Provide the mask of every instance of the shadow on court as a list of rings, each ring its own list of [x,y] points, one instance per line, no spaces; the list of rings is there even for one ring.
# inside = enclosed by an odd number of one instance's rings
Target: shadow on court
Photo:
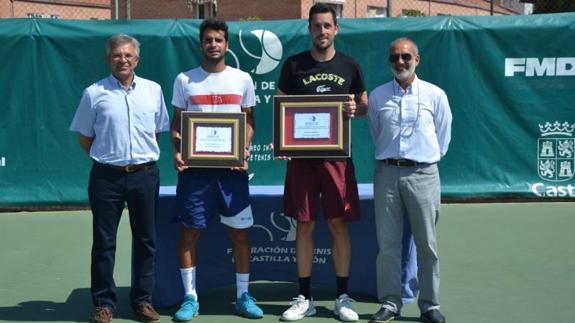
[[[0,316],[3,320],[11,322],[51,322],[58,321],[85,322],[91,314],[91,307],[85,305],[90,304],[90,290],[85,288],[83,289],[77,289],[72,292],[65,302],[61,303],[44,300],[33,300],[21,302],[14,306],[0,307]],[[122,288],[119,293],[123,293]]]
[[[90,288],[81,288],[73,290],[65,302],[62,303],[44,300],[33,300],[21,302],[14,306],[0,307],[0,317],[2,321],[15,322],[87,322],[93,314],[93,308],[91,304]],[[129,305],[120,301],[119,308],[114,314],[114,318],[122,318],[131,319],[131,313],[129,310]],[[120,299],[128,298],[129,292],[129,288],[118,288],[118,294]],[[123,308],[128,305],[128,311]]]
[[[0,307],[0,320],[11,322],[88,322],[94,313],[89,288],[79,288],[73,290],[64,302],[60,303],[52,301],[40,300],[33,300],[21,302],[14,306]],[[265,321],[277,321],[283,312],[288,308],[290,299],[297,294],[297,285],[289,282],[253,282],[250,286],[250,293],[256,298],[266,317]],[[235,293],[235,286],[231,285],[207,290],[199,290],[200,314],[194,321],[211,321],[226,322],[226,317],[237,319],[234,311]],[[334,315],[332,311],[334,292],[332,288],[320,285],[312,285],[312,291],[315,301],[317,313],[313,318],[333,319]],[[129,301],[129,287],[120,287],[117,289],[118,295],[118,303],[114,315],[114,320],[133,320],[133,316]],[[363,294],[353,295],[358,303],[377,309],[376,300],[371,296]],[[157,309],[162,317],[161,322],[169,322],[178,306],[173,307]],[[400,321],[418,321],[417,317],[401,317]],[[360,320],[369,320],[372,314],[360,314]]]

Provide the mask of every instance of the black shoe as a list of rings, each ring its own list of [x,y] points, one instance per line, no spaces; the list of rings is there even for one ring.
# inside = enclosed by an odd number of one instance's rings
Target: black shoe
[[[445,317],[444,317],[438,309],[433,309],[431,310],[421,314],[420,318],[421,322],[428,323],[445,323],[446,321]]]
[[[390,322],[396,318],[400,315],[384,307],[381,307],[379,311],[372,316],[369,322],[370,323],[383,323]]]

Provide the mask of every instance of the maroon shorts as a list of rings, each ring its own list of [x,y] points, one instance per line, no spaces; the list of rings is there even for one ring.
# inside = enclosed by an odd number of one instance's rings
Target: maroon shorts
[[[284,215],[295,218],[299,222],[306,222],[315,220],[320,208],[320,201],[326,218],[344,218],[347,222],[360,219],[359,198],[353,163],[351,159],[334,161],[335,160],[311,159],[294,159],[288,161],[285,181],[284,196]]]

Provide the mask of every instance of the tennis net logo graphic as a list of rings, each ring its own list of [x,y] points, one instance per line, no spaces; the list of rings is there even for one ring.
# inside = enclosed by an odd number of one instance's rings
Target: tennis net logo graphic
[[[279,240],[288,242],[295,241],[297,222],[292,218],[282,216],[284,214],[276,215],[275,212],[270,212],[270,223],[275,229],[272,231],[278,232],[280,237]],[[261,229],[266,232],[270,242],[274,242],[274,236],[271,229],[263,225],[258,224],[254,224],[253,227]],[[279,219],[281,221],[276,221]]]
[[[253,242],[251,250],[251,262],[277,263],[296,263],[296,249],[293,243],[296,239],[297,223],[293,218],[285,217],[282,213],[270,212],[269,224],[266,219],[261,219],[260,224],[254,224],[253,227],[266,236],[264,242]],[[332,254],[332,249],[328,247],[315,246],[313,250],[313,264],[327,265]],[[227,253],[231,255],[232,249],[228,248]]]
[[[255,36],[258,42],[256,46],[248,46],[246,41],[250,38],[244,34],[242,29],[238,32],[239,44],[244,54],[248,56],[251,61],[255,60],[258,64],[249,71],[252,73],[258,75],[266,74],[271,72],[280,64],[283,53],[283,47],[279,38],[272,32],[268,30],[259,29],[248,32],[248,35]],[[233,57],[236,67],[240,69],[240,60],[234,50],[228,49],[228,53]]]
[[[571,124],[567,122],[560,123],[558,120],[553,123],[549,122],[539,125],[541,136],[538,140],[538,159],[537,164],[538,174],[541,179],[552,182],[561,182],[569,180],[573,178],[575,167],[575,138],[573,138],[573,133],[575,129],[575,123]]]

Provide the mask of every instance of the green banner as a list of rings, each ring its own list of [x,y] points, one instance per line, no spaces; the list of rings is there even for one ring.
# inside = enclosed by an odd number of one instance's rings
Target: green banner
[[[444,17],[341,20],[335,48],[356,58],[364,70],[368,91],[392,78],[386,58],[387,47],[394,38],[405,36],[414,39],[420,48],[421,60],[418,76],[443,88],[448,95],[453,114],[453,138],[448,154],[440,164],[444,198],[493,198],[502,197],[541,198],[574,197],[575,141],[575,43],[572,39],[575,14],[506,17]],[[105,59],[105,42],[111,34],[128,33],[141,41],[141,60],[136,74],[161,83],[168,106],[171,100],[173,80],[179,72],[196,67],[200,61],[197,20],[74,21],[21,19],[0,20],[0,180],[0,207],[49,204],[85,204],[87,200],[87,181],[91,162],[79,147],[77,135],[67,131],[84,88],[110,74]],[[231,22],[227,63],[250,73],[257,87],[256,132],[249,171],[252,185],[281,185],[286,163],[272,160],[269,144],[272,140],[272,97],[276,94],[280,68],[287,57],[309,48],[311,44],[305,20]],[[371,183],[373,171],[373,145],[365,117],[352,122],[353,155],[359,183]],[[171,147],[167,133],[161,136],[161,184],[168,187],[176,184],[176,173],[172,166]]]

